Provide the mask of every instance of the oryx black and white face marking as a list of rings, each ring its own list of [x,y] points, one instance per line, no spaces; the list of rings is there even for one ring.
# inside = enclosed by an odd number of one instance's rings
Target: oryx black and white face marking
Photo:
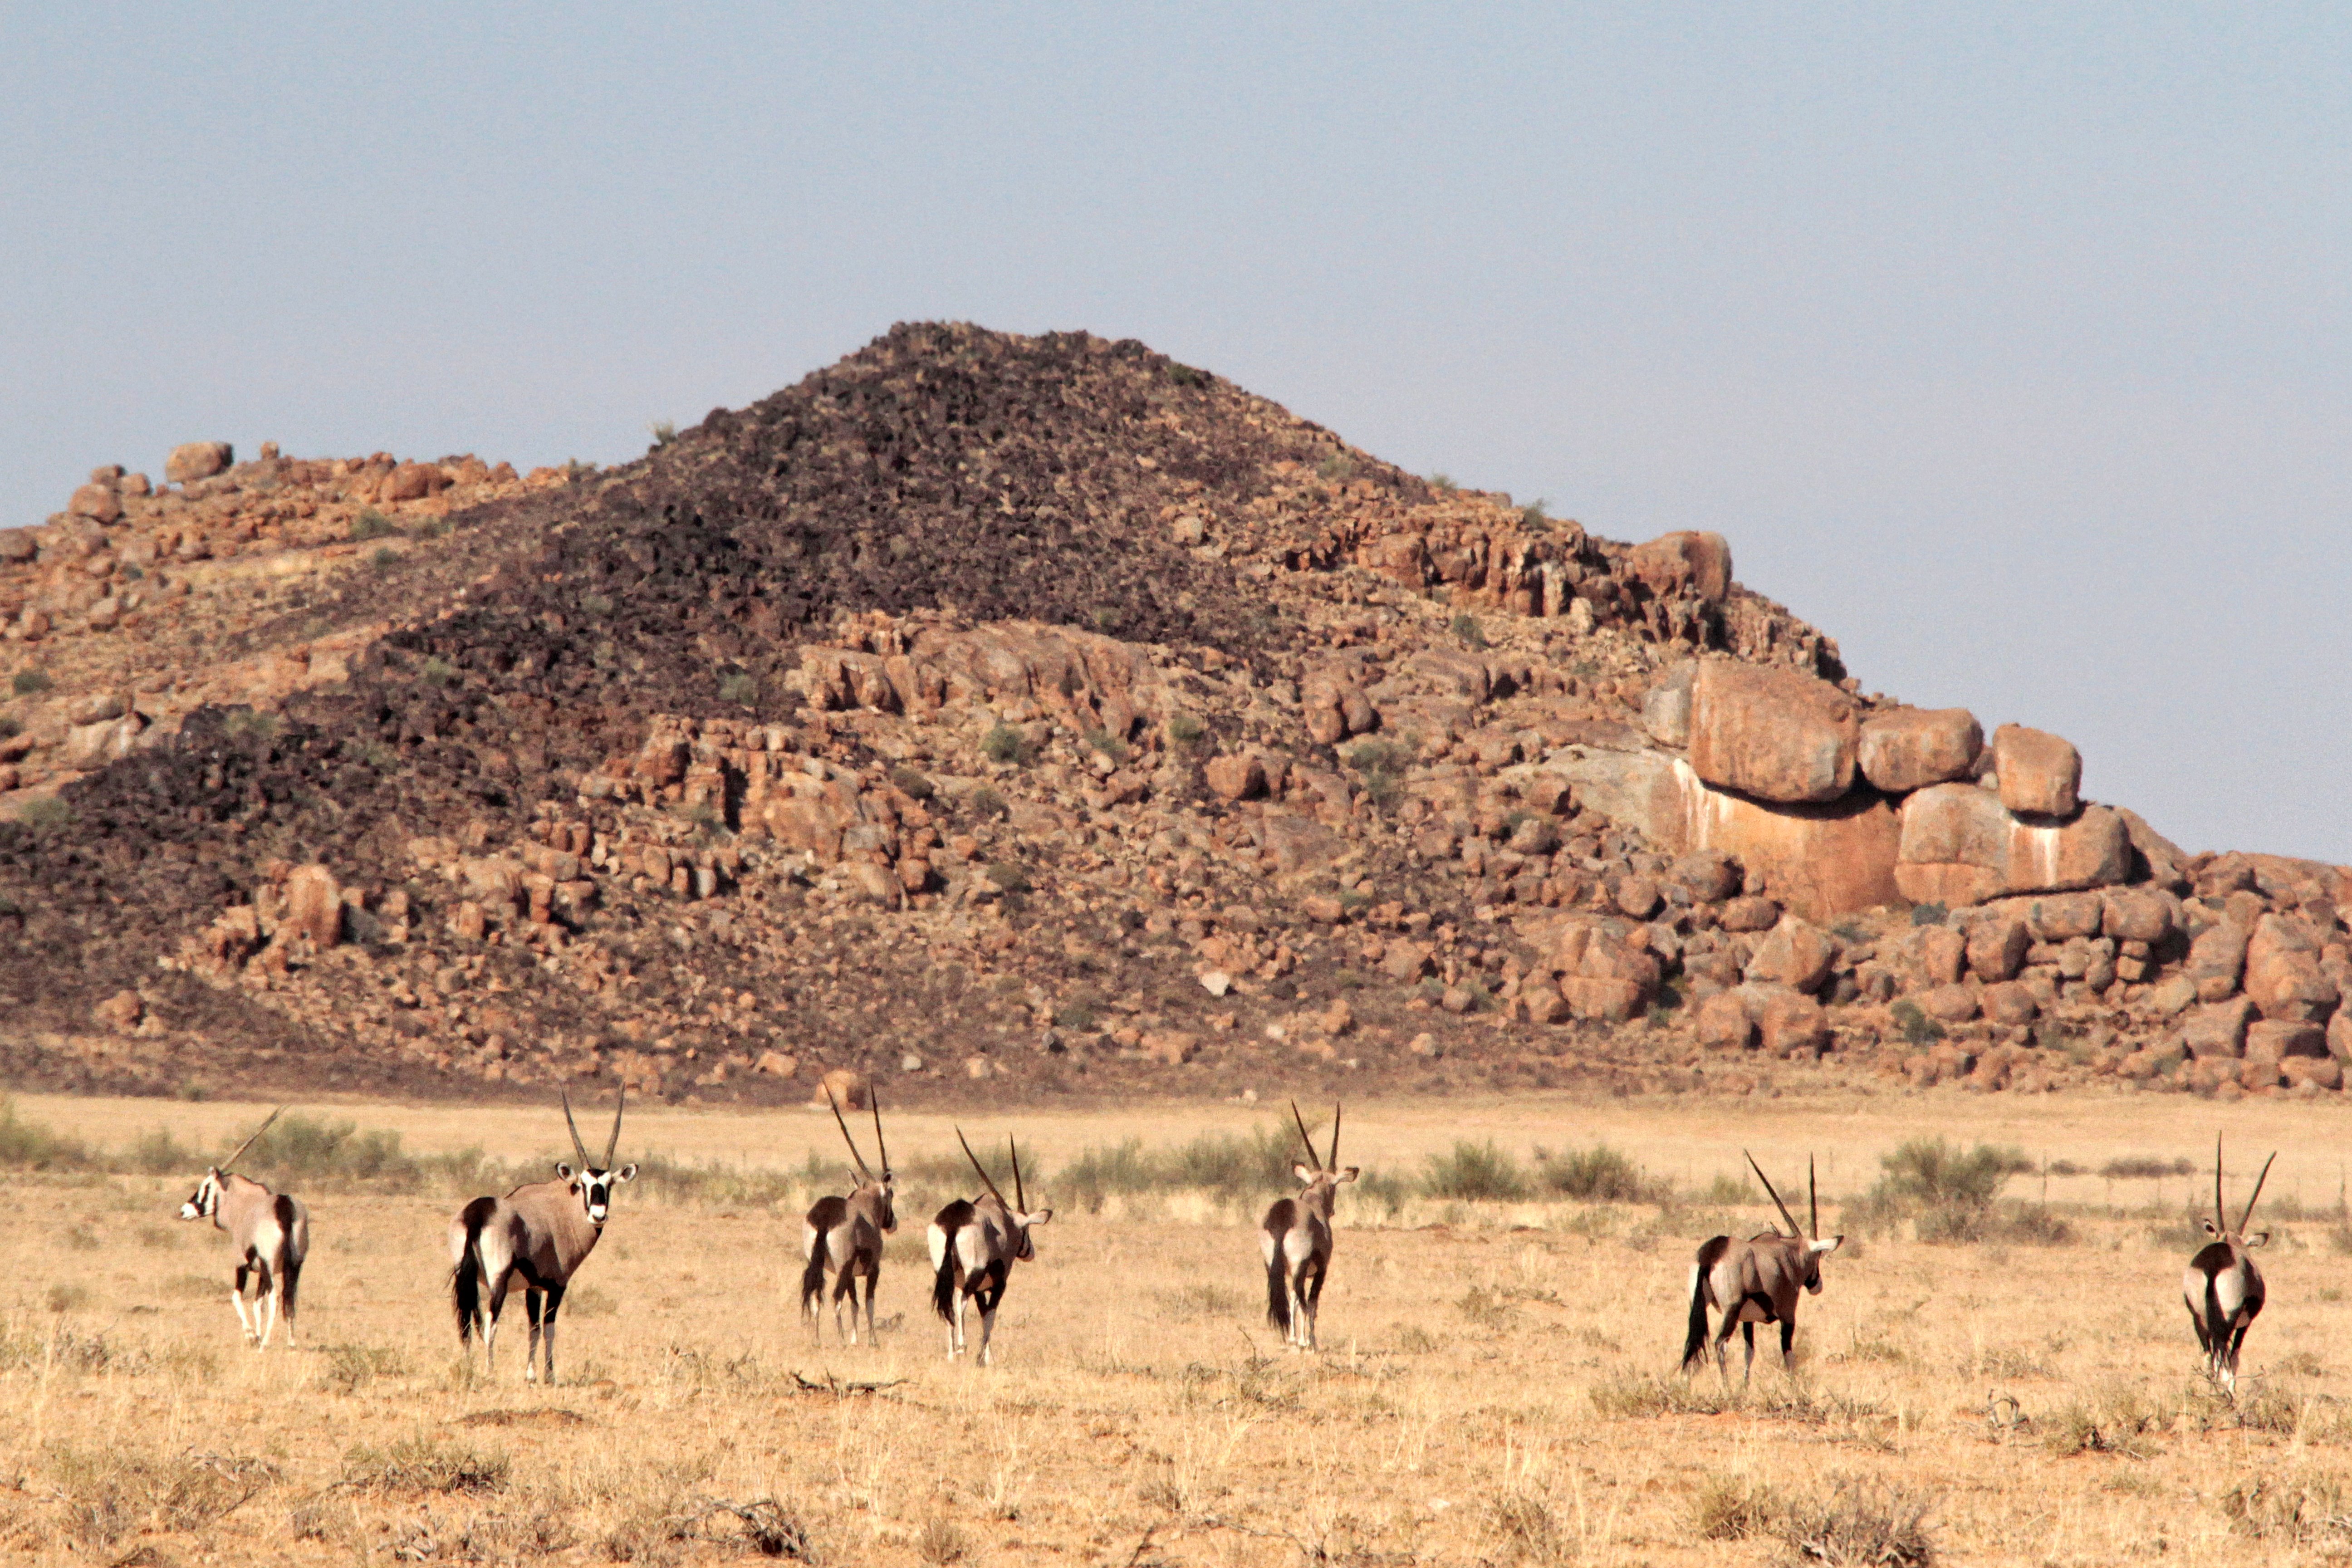
[[[614,1187],[635,1180],[639,1167],[633,1162],[614,1172],[585,1168],[576,1172],[569,1162],[559,1162],[555,1167],[558,1177],[569,1184],[569,1189],[580,1198],[583,1211],[590,1224],[601,1229],[609,1217],[611,1197]]]
[[[179,1217],[184,1221],[212,1218],[217,1215],[222,1195],[221,1172],[215,1167],[208,1170],[195,1189],[179,1209]]]

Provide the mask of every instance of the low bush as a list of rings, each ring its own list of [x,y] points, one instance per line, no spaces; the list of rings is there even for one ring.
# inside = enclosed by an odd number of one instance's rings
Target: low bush
[[[1427,1156],[1421,1185],[1424,1194],[1433,1198],[1471,1201],[1512,1201],[1525,1198],[1530,1193],[1528,1181],[1520,1164],[1490,1140],[1481,1143],[1458,1139],[1449,1152]]]
[[[1589,1202],[1663,1203],[1673,1198],[1673,1184],[1651,1176],[1632,1158],[1602,1143],[1585,1150],[1566,1150],[1556,1155],[1539,1146],[1534,1151],[1538,1185],[1559,1195]]]

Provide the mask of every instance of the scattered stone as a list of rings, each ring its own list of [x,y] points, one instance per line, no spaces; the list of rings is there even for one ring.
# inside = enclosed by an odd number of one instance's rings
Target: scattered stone
[[[1858,743],[1858,764],[1867,782],[1888,794],[1904,794],[1925,786],[1969,777],[1983,747],[1982,732],[1975,717],[1965,709],[1927,710],[1904,709],[1873,715],[1862,723]]]
[[[2078,809],[2081,758],[2075,748],[2059,736],[2017,725],[2002,725],[1996,730],[1992,740],[1993,767],[1999,778],[2000,804],[2011,812],[2023,816],[2070,818]]]
[[[167,482],[183,483],[207,479],[226,469],[234,460],[234,448],[226,442],[194,442],[173,447],[168,455],[164,470]]]

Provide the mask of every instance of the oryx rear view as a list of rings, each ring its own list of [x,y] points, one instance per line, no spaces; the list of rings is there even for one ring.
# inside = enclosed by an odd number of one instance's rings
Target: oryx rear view
[[[183,1220],[210,1219],[231,1237],[236,1262],[232,1296],[245,1342],[264,1350],[282,1312],[290,1349],[295,1342],[299,1282],[309,1243],[308,1210],[300,1201],[233,1171],[235,1164],[284,1112],[282,1105],[225,1162],[208,1169],[179,1212]],[[249,1279],[255,1284],[253,1309],[249,1319],[245,1298]]]
[[[1818,1294],[1822,1289],[1821,1260],[1843,1244],[1843,1235],[1820,1240],[1817,1180],[1809,1156],[1810,1237],[1803,1232],[1750,1154],[1748,1161],[1790,1228],[1785,1237],[1777,1230],[1739,1242],[1723,1235],[1712,1237],[1699,1247],[1691,1274],[1688,1331],[1682,1364],[1686,1373],[1703,1359],[1708,1336],[1707,1309],[1713,1307],[1722,1314],[1713,1346],[1720,1374],[1727,1384],[1727,1341],[1736,1323],[1743,1334],[1746,1352],[1743,1383],[1751,1375],[1755,1352],[1754,1324],[1778,1322],[1784,1369],[1790,1365],[1799,1291]]]
[[[1316,1150],[1294,1100],[1291,1109],[1307,1159],[1294,1164],[1294,1174],[1304,1185],[1297,1196],[1275,1201],[1262,1222],[1260,1247],[1266,1275],[1268,1321],[1283,1331],[1286,1344],[1309,1351],[1318,1348],[1316,1319],[1333,1247],[1332,1222],[1338,1184],[1357,1179],[1359,1167],[1339,1168],[1336,1163],[1341,1109],[1336,1101],[1328,1157]]]
[[[966,1349],[965,1317],[967,1307],[976,1301],[982,1315],[982,1342],[977,1361],[990,1365],[992,1327],[1014,1261],[1029,1261],[1035,1257],[1029,1231],[1050,1221],[1052,1209],[1027,1211],[1017,1148],[1009,1138],[1016,1199],[1008,1205],[958,1128],[958,1139],[986,1190],[980,1198],[953,1201],[939,1211],[927,1234],[929,1251],[935,1272],[933,1300],[936,1312],[948,1326],[948,1355],[951,1361]]]
[[[843,1307],[847,1304],[846,1339],[857,1343],[857,1280],[864,1279],[866,1324],[868,1340],[876,1338],[874,1304],[886,1237],[896,1232],[895,1185],[879,1118],[878,1093],[868,1091],[881,1170],[877,1177],[863,1159],[829,1087],[825,1092],[852,1157],[851,1191],[846,1197],[828,1195],[816,1201],[805,1216],[803,1237],[804,1268],[802,1282],[802,1310],[821,1341],[820,1310],[828,1267],[835,1275],[834,1303],[837,1339],[843,1337]]]
[[[2265,1163],[2236,1226],[2230,1228],[2223,1207],[2221,1140],[2217,1134],[2214,1218],[2201,1222],[2204,1234],[2213,1238],[2193,1256],[2183,1276],[2184,1298],[2211,1377],[2233,1396],[2240,1352],[2247,1331],[2264,1305],[2266,1294],[2263,1279],[2250,1253],[2268,1242],[2269,1232],[2245,1232],[2275,1153]]]
[[[558,1162],[554,1180],[520,1185],[502,1197],[482,1196],[468,1203],[449,1226],[454,1310],[462,1344],[469,1346],[478,1327],[482,1332],[486,1372],[493,1363],[496,1331],[508,1291],[518,1277],[525,1286],[530,1337],[526,1352],[525,1380],[534,1380],[543,1336],[546,1381],[553,1383],[557,1314],[571,1278],[593,1249],[606,1223],[613,1187],[635,1179],[635,1164],[613,1169],[625,1099],[624,1085],[602,1162],[590,1162],[565,1093],[562,1107],[579,1164]]]

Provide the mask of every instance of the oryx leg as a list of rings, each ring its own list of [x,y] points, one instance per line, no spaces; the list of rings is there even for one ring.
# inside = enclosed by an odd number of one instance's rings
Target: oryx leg
[[[1793,1376],[1792,1350],[1794,1327],[1793,1317],[1780,1321],[1780,1345],[1784,1372]]]
[[[278,1275],[278,1300],[288,1334],[288,1344],[289,1351],[297,1345],[297,1314],[301,1262],[289,1258],[282,1263]]]
[[[485,1297],[484,1307],[487,1321],[482,1334],[484,1352],[484,1369],[486,1377],[493,1373],[495,1363],[495,1341],[511,1279],[510,1273],[502,1270]]]
[[[977,1359],[979,1366],[992,1365],[991,1347],[993,1325],[1003,1290],[1002,1285],[992,1290],[984,1287],[977,1295],[982,1324],[982,1342]]]
[[[527,1342],[524,1368],[525,1383],[534,1383],[539,1380],[538,1361],[541,1351],[544,1296],[541,1289],[527,1286],[525,1292]]]
[[[856,1263],[855,1257],[843,1258],[836,1253],[837,1268],[833,1300],[837,1342],[857,1344]],[[846,1303],[847,1328],[844,1327],[845,1299]]]
[[[274,1270],[266,1263],[257,1264],[257,1286],[253,1314],[258,1332],[255,1349],[266,1350],[275,1326],[277,1278]]]
[[[1311,1351],[1320,1350],[1317,1332],[1319,1312],[1319,1299],[1328,1273],[1328,1260],[1316,1263],[1307,1299],[1307,1348]]]
[[[555,1344],[558,1315],[566,1287],[561,1284],[551,1284],[547,1287],[541,1326],[544,1363],[544,1383],[551,1387],[555,1384]]]
[[[1736,1329],[1739,1327],[1744,1305],[1733,1305],[1724,1309],[1715,1338],[1715,1350],[1720,1375],[1725,1387],[1728,1388],[1727,1356],[1728,1342]]]
[[[1743,1390],[1752,1382],[1752,1369],[1755,1352],[1754,1323],[1743,1320],[1740,1324],[1745,1348],[1745,1362],[1743,1371]]]
[[[963,1280],[958,1279],[954,1293],[952,1320],[949,1327],[949,1358],[951,1362],[962,1353],[966,1346],[965,1316],[970,1299],[969,1295],[962,1288]]]
[[[232,1303],[239,1319],[242,1340],[251,1344],[257,1338],[256,1325],[248,1319],[245,1299],[248,1282],[253,1271],[251,1261],[240,1262],[236,1270],[232,1290]]]
[[[875,1300],[878,1288],[878,1259],[877,1265],[866,1275],[865,1287],[865,1304],[868,1342],[878,1345],[878,1331],[875,1320]]]

